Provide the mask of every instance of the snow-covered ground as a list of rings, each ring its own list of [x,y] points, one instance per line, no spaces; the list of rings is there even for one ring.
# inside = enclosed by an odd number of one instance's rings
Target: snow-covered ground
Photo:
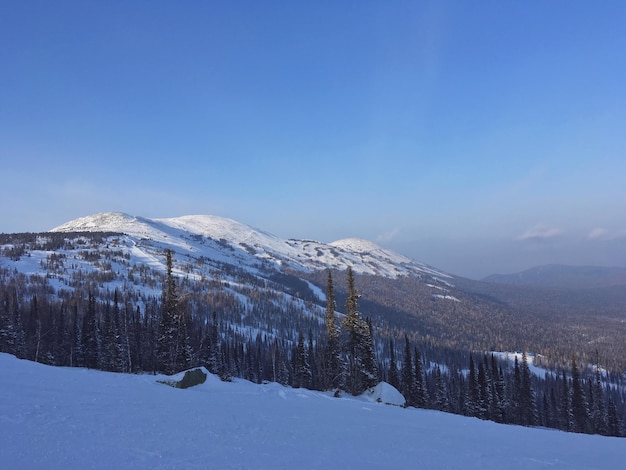
[[[211,375],[202,386],[181,390],[157,383],[155,376],[117,374],[81,369],[56,368],[20,360],[0,353],[0,466],[9,469],[106,469],[283,468],[403,469],[408,468],[445,469],[618,469],[626,464],[626,443],[624,439],[572,434],[557,431],[508,426],[432,411],[408,409],[377,403],[370,398],[334,398],[328,394],[283,387],[277,384],[257,385],[241,380],[224,384]]]

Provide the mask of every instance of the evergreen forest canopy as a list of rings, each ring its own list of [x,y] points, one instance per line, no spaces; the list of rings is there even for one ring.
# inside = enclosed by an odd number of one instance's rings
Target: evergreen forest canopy
[[[506,350],[508,330],[498,327],[514,318],[504,307],[499,311],[479,297],[469,310],[454,301],[437,307],[441,324],[428,323],[423,316],[403,314],[402,303],[421,296],[397,295],[396,305],[376,303],[388,283],[397,291],[421,288],[406,278],[392,281],[373,276],[357,276],[351,271],[319,271],[308,275],[309,282],[326,289],[324,301],[315,296],[302,275],[274,272],[263,279],[225,264],[210,278],[194,279],[183,274],[187,268],[178,262],[178,275],[174,275],[173,251],[164,249],[166,272],[154,271],[145,265],[131,264],[128,253],[120,248],[122,235],[109,233],[52,234],[0,235],[3,257],[13,260],[29,256],[34,249],[49,252],[40,262],[47,263],[49,277],[28,276],[0,265],[0,351],[47,364],[127,372],[159,372],[171,374],[200,364],[223,379],[241,377],[255,382],[272,381],[291,386],[358,395],[383,379],[401,391],[409,406],[429,408],[512,424],[548,426],[569,431],[624,436],[625,400],[623,376],[600,367],[601,357],[571,353],[567,359],[552,360],[553,370],[541,376],[531,373],[528,354],[517,355],[513,362],[488,350]],[[71,271],[71,285],[54,288],[55,274],[71,263],[66,250],[74,250],[81,259],[90,261],[99,269]],[[472,316],[494,320],[481,328],[472,323]],[[462,337],[473,337],[472,348],[458,348]],[[118,280],[124,267],[124,281],[110,290],[111,280]],[[433,312],[426,299],[420,312]],[[518,321],[509,326],[514,329],[524,326]],[[534,364],[541,363],[535,353]]]

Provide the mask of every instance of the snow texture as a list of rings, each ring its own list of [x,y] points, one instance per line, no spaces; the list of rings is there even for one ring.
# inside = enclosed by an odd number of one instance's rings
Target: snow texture
[[[131,237],[139,245],[148,241],[170,247],[178,251],[197,257],[201,256],[220,261],[240,263],[253,267],[261,261],[272,263],[280,267],[285,265],[293,269],[307,271],[330,268],[343,270],[350,266],[355,273],[379,275],[392,278],[408,275],[427,275],[436,278],[451,278],[452,277],[424,264],[383,248],[370,241],[353,238],[341,240],[328,244],[310,240],[284,240],[266,232],[227,218],[205,215],[193,215],[174,218],[159,218],[151,219],[120,213],[109,212],[84,217],[73,220],[51,230],[57,232],[101,231],[122,233]]]
[[[273,383],[258,385],[241,380],[226,384],[210,374],[204,384],[183,391],[156,382],[164,376],[117,374],[91,370],[49,367],[0,353],[0,461],[5,469],[101,469],[122,468],[145,469],[293,469],[297,468],[392,469],[415,468],[440,469],[622,469],[626,458],[626,445],[623,439],[503,425],[434,411],[383,405],[364,397],[334,397],[329,394],[285,387]],[[382,386],[383,397],[390,390]]]

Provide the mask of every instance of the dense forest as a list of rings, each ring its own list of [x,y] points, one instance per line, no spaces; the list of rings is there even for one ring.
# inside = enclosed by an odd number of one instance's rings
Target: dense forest
[[[625,435],[626,394],[622,375],[602,367],[600,353],[591,362],[571,354],[568,364],[538,374],[531,371],[530,360],[539,363],[539,355],[522,353],[511,359],[478,346],[501,333],[487,323],[482,331],[463,317],[441,330],[420,331],[420,327],[431,328],[417,316],[398,321],[398,310],[377,306],[373,301],[386,280],[353,275],[352,270],[316,273],[325,278],[325,301],[322,305],[305,282],[288,274],[276,274],[263,280],[239,271],[237,291],[232,291],[233,268],[225,265],[222,272],[199,282],[173,275],[172,251],[165,249],[166,273],[158,273],[132,265],[126,282],[112,290],[105,288],[106,280],[114,276],[111,257],[123,264],[125,255],[112,249],[106,256],[86,248],[81,256],[95,258],[104,269],[90,273],[77,273],[72,289],[53,289],[48,280],[0,268],[0,351],[46,364],[132,373],[174,373],[200,364],[227,381],[236,376],[256,382],[274,381],[285,385],[357,395],[384,379],[402,392],[408,406],[430,408],[504,423],[550,427],[568,431],[619,436]],[[477,338],[474,347],[463,349],[455,347],[454,335],[465,327]],[[285,295],[269,288],[279,280],[294,295]],[[111,234],[96,234],[82,243],[110,240]],[[27,250],[12,244],[14,252],[3,256],[24,256]],[[132,278],[138,278],[152,290],[138,289]],[[61,255],[47,257],[49,263],[62,263]],[[45,240],[50,246],[67,242],[67,234],[57,242]],[[450,303],[450,315],[459,314],[454,311],[456,303]],[[496,342],[491,350],[504,350]],[[508,319],[505,308],[500,314]]]

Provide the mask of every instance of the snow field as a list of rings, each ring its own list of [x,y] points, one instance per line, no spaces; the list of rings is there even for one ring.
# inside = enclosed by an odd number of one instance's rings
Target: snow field
[[[83,369],[57,368],[21,360],[0,353],[0,463],[7,469],[60,469],[75,468],[192,469],[196,468],[247,469],[253,468],[282,469],[308,468],[379,469],[423,468],[436,469],[618,469],[626,463],[626,440],[510,426],[428,410],[405,409],[376,402],[376,396],[394,396],[388,387],[382,386],[375,396],[333,398],[331,394],[284,387],[274,383],[259,385],[240,380],[225,384],[211,374],[203,385],[183,390],[156,383],[164,376],[118,374]]]

